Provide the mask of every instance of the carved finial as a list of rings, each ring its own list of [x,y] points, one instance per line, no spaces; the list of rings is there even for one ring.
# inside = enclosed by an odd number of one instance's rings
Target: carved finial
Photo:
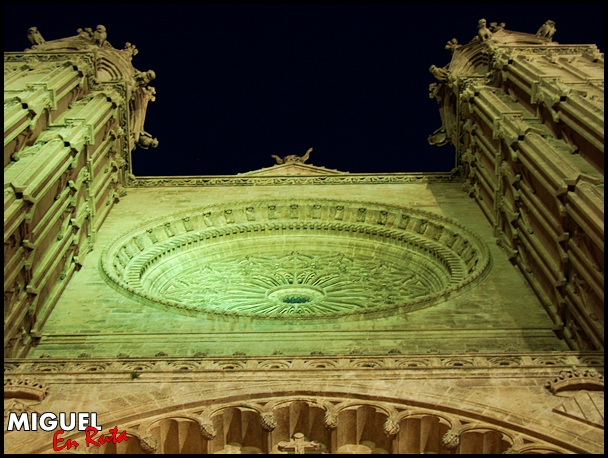
[[[28,30],[27,38],[32,45],[38,45],[46,42],[38,30],[37,27],[30,27]]]
[[[506,24],[504,22],[499,24],[496,22],[491,22],[489,28],[492,33],[495,33],[502,30],[506,27]]]
[[[537,32],[535,36],[540,38],[544,38],[548,40],[548,41],[552,41],[551,40],[556,31],[555,24],[555,22],[551,20],[547,20],[540,28]]]
[[[459,44],[457,39],[455,37],[447,42],[445,49],[453,53],[455,49],[462,46],[462,45]]]
[[[77,31],[78,37],[86,39],[91,41],[93,33],[91,28],[87,28],[83,29],[82,28],[78,28]]]
[[[130,42],[126,42],[124,47],[123,51],[127,53],[131,59],[136,55],[137,55],[139,51],[138,50],[135,45],[131,44]]]

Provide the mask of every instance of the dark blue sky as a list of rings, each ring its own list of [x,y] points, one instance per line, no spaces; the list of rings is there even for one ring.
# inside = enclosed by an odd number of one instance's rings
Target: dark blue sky
[[[4,9],[4,51],[21,51],[30,45],[26,38],[27,28],[37,26],[47,41],[77,34],[75,29],[105,24],[110,44],[121,49],[128,40],[140,49],[133,61],[135,68],[156,71],[157,101],[149,105],[145,129],[160,140],[159,148],[132,152],[135,175],[195,175],[236,174],[274,165],[271,155],[304,154],[309,147],[315,147],[308,163],[349,172],[419,172],[448,171],[454,166],[454,148],[450,145],[439,148],[427,145],[427,136],[441,125],[435,101],[428,98],[428,85],[434,81],[428,70],[431,64],[442,66],[448,63],[451,55],[443,47],[453,36],[465,45],[475,36],[477,20],[483,17],[489,22],[506,22],[507,29],[533,33],[548,19],[556,21],[555,41],[564,44],[595,43],[604,51],[604,6],[598,5],[259,5],[5,5]]]

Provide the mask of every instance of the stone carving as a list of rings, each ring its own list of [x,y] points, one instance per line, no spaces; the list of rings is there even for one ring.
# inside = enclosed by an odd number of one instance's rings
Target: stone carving
[[[289,155],[282,158],[276,155],[270,155],[275,159],[277,164],[298,163],[304,163],[309,159],[310,154],[313,150],[313,148],[309,148],[303,156],[293,155]]]
[[[452,54],[454,51],[454,50],[462,46],[462,45],[459,44],[457,39],[455,37],[447,42],[445,49],[451,52]]]
[[[209,421],[206,421],[202,422],[199,429],[202,436],[203,437],[208,440],[212,440],[216,437],[217,433],[217,431],[214,425]]]
[[[337,428],[338,424],[338,416],[336,413],[332,412],[326,412],[326,413],[324,417],[324,427],[331,430],[335,430]]]
[[[388,437],[392,437],[399,433],[400,429],[400,425],[395,421],[391,418],[387,419],[383,426],[383,433]]]
[[[49,389],[47,385],[42,383],[36,382],[26,378],[8,378],[4,380],[4,397],[7,398],[30,399],[41,401],[46,398],[49,392]]]
[[[418,175],[410,174],[397,175],[393,174],[381,174],[365,176],[350,176],[346,175],[324,176],[301,176],[279,177],[252,177],[240,176],[236,177],[198,178],[138,178],[131,174],[129,185],[135,187],[187,187],[196,186],[200,187],[245,186],[282,186],[305,185],[353,184],[414,183],[426,182],[431,183],[458,183],[462,181],[460,176],[449,173],[444,174],[430,175],[422,177]]]
[[[495,22],[491,22],[490,25],[489,30],[493,33],[495,33],[505,29],[506,25],[504,22],[499,24],[500,23]]]
[[[243,315],[272,318],[294,315],[311,318],[333,315],[367,314],[398,307],[410,311],[433,305],[433,300],[478,278],[488,265],[487,247],[455,223],[425,212],[364,202],[330,201],[312,201],[285,201],[235,202],[184,211],[129,232],[107,248],[102,266],[108,280],[145,302],[151,301],[179,313],[201,312],[223,315]],[[180,267],[167,270],[163,282],[149,284],[132,270],[164,255],[170,253]],[[374,244],[374,258],[362,252],[354,257],[346,241],[354,237],[364,244]],[[382,254],[389,244],[399,250],[402,263],[390,258],[383,259]],[[227,243],[224,257],[214,256],[213,245],[220,240]],[[288,238],[289,252],[283,242],[272,249],[275,234]],[[262,253],[249,251],[247,245],[270,244]],[[192,250],[198,251],[183,265],[178,259]],[[299,241],[303,232],[311,236],[306,243]],[[424,239],[424,249],[410,238]],[[467,268],[450,270],[457,263]],[[133,282],[125,284],[123,278],[132,278]]]
[[[602,390],[603,392],[604,386],[603,375],[600,374],[593,370],[586,370],[582,371],[578,370],[564,370],[559,373],[558,377],[547,382],[545,386],[551,393],[556,394],[561,391],[570,390],[587,390],[591,391],[596,390]]]
[[[27,38],[32,45],[38,45],[44,43],[45,43],[45,41],[41,34],[38,30],[37,27],[32,27],[28,29],[28,31]]]
[[[439,102],[440,98],[438,94],[442,86],[441,84],[433,83],[432,82],[429,86],[429,98],[437,98]]]
[[[154,437],[148,436],[141,439],[140,440],[140,446],[143,451],[148,454],[153,454],[157,451],[158,447],[158,443],[156,439]]]
[[[261,425],[264,430],[269,432],[273,431],[276,427],[277,425],[277,421],[273,413],[271,412],[266,412],[261,415],[261,420],[260,418]]]
[[[431,283],[408,268],[395,266],[387,266],[372,260],[352,259],[340,252],[314,255],[293,252],[287,255],[248,256],[241,258],[225,259],[208,264],[203,267],[196,267],[168,282],[160,294],[164,297],[204,309],[275,315],[328,314],[395,304],[410,298],[423,297],[433,291]],[[382,276],[367,274],[382,270]]]
[[[434,131],[431,135],[428,136],[427,140],[430,145],[443,146],[449,143],[449,139],[446,130],[444,126],[443,126],[438,129]]]
[[[460,435],[455,432],[451,430],[444,434],[444,435],[441,440],[441,445],[445,448],[451,450],[457,448],[460,443]]]
[[[551,20],[548,20],[541,26],[535,35],[537,37],[546,39],[550,42],[552,38],[556,31],[555,24],[555,22]]]
[[[155,148],[158,147],[159,142],[157,138],[152,137],[152,135],[144,131],[142,131],[137,142],[137,146],[138,146],[143,149]]]
[[[149,70],[145,72],[137,71],[134,76],[134,80],[136,85],[139,86],[146,86],[148,83],[156,78],[156,74],[153,70]]]
[[[105,26],[101,25],[97,25],[97,26],[95,30],[92,35],[93,41],[97,46],[102,47],[106,44],[107,34]]]
[[[306,441],[304,434],[299,432],[295,433],[292,440],[288,442],[282,441],[278,443],[278,449],[281,451],[285,451],[287,452],[292,451],[296,454],[304,454],[308,451],[316,451],[321,449],[321,445],[315,441]]]
[[[438,81],[443,82],[447,82],[449,77],[449,73],[447,69],[443,68],[440,68],[432,64],[429,70]]]
[[[479,41],[484,42],[488,40],[492,37],[492,33],[486,26],[486,20],[481,18],[478,22],[478,30],[477,37]]]
[[[131,44],[130,42],[126,42],[124,47],[123,51],[128,54],[131,59],[136,55],[137,55],[139,51],[138,50],[135,45]]]
[[[41,373],[46,377],[49,373],[61,378],[64,369],[72,373],[86,374],[92,377],[106,378],[106,372],[130,374],[135,370],[145,370],[147,374],[165,375],[172,380],[183,377],[191,380],[192,372],[187,373],[181,369],[186,361],[193,366],[195,371],[216,370],[230,364],[234,371],[250,371],[252,367],[263,368],[278,364],[282,370],[300,371],[308,357],[293,357],[279,360],[274,356],[270,358],[250,358],[250,366],[235,365],[233,357],[206,358],[205,352],[198,352],[192,357],[173,357],[134,365],[128,354],[120,353],[115,357],[120,360],[111,361],[91,359],[84,363],[70,359],[56,363],[49,363],[45,361],[29,360],[25,362],[5,364],[5,376],[18,379],[22,374]],[[445,357],[435,356],[437,349],[427,351],[434,356],[396,355],[371,357],[352,356],[346,359],[335,357],[324,357],[325,365],[309,365],[306,370],[324,371],[330,368],[342,367],[355,370],[363,368],[367,369],[371,363],[377,367],[398,367],[403,369],[425,367],[432,367],[438,372],[470,371],[475,372],[480,368],[499,367],[502,372],[515,375],[526,369],[545,369],[549,366],[560,367],[566,372],[573,371],[572,366],[576,366],[578,373],[596,374],[594,367],[602,367],[604,362],[603,355],[585,356],[576,356],[571,353],[555,353],[549,365],[546,358],[535,357],[531,358],[529,353],[518,354],[516,349],[511,346],[504,350],[515,355],[503,356],[489,356],[469,355],[458,357],[463,366],[445,365]],[[552,380],[556,383],[575,380],[587,383],[594,380],[597,387],[603,386],[603,376],[593,377],[571,378],[565,375],[562,380],[558,375]],[[94,374],[89,370],[92,365],[97,368]]]

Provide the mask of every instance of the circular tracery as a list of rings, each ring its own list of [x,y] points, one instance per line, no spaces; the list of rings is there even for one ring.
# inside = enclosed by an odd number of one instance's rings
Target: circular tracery
[[[242,315],[265,318],[296,316],[306,318],[385,312],[397,309],[411,311],[430,306],[481,277],[489,268],[489,253],[483,242],[455,222],[434,214],[404,207],[388,206],[365,202],[293,199],[287,200],[236,202],[192,209],[145,222],[114,240],[103,253],[101,265],[105,278],[119,290],[142,302],[186,314]]]

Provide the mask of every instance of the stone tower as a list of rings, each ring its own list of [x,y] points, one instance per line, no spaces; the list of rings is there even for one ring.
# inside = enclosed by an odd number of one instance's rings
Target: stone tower
[[[556,28],[553,21],[547,21],[535,36],[506,30],[495,24],[489,29],[480,20],[478,37],[466,46],[448,43],[453,58],[445,68],[430,67],[438,82],[431,86],[431,97],[437,98],[443,124],[429,139],[430,143],[443,144],[450,142],[455,146],[466,176],[465,189],[476,200],[492,227],[498,243],[512,262],[518,265],[546,309],[558,332],[573,350],[603,349],[604,310],[603,306],[604,272],[604,214],[603,205],[604,161],[603,56],[594,45],[559,45],[551,40]]]
[[[78,31],[78,36],[47,42],[31,28],[32,48],[20,53],[5,53],[5,452],[50,452],[56,437],[77,441],[76,452],[135,453],[601,453],[603,442],[603,134],[603,56],[591,45],[560,45],[551,41],[553,26],[547,22],[536,35],[514,32],[482,20],[470,44],[448,43],[453,59],[447,67],[430,67],[437,80],[430,93],[438,100],[443,124],[428,141],[456,146],[459,167],[449,174],[353,174],[307,164],[311,149],[302,157],[289,152],[273,166],[227,178],[210,176],[141,178],[131,175],[131,150],[156,146],[158,141],[143,129],[148,102],[154,101],[153,71],[138,72],[130,63],[137,48],[114,49],[103,26]],[[94,412],[105,436],[116,426],[115,440],[87,447],[84,431],[7,430],[12,418],[44,413]]]

